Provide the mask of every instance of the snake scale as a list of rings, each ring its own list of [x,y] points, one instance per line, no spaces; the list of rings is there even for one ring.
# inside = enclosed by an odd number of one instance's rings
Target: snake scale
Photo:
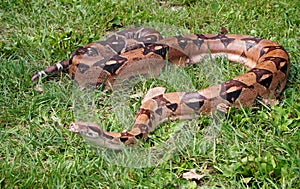
[[[246,106],[253,104],[256,98],[271,99],[279,95],[285,86],[289,70],[289,56],[282,46],[272,41],[255,37],[235,34],[192,34],[172,37],[163,39],[159,32],[153,29],[145,28],[134,28],[121,31],[107,38],[108,40],[91,43],[78,48],[69,59],[57,63],[34,75],[32,81],[51,73],[63,70],[69,70],[70,77],[82,86],[98,86],[102,84],[109,88],[113,85],[116,78],[129,78],[137,74],[143,74],[150,71],[158,74],[160,70],[164,68],[166,61],[182,66],[187,66],[197,63],[208,56],[227,56],[229,61],[238,62],[247,67],[247,72],[220,84],[214,85],[202,90],[191,92],[177,92],[165,93],[165,89],[160,87],[150,89],[144,98],[141,106],[136,113],[132,129],[121,133],[104,131],[96,123],[84,122],[71,123],[70,131],[79,133],[100,145],[117,150],[122,146],[136,143],[137,138],[145,139],[150,132],[154,131],[157,125],[170,119],[190,119],[197,115],[214,111],[219,107]]]

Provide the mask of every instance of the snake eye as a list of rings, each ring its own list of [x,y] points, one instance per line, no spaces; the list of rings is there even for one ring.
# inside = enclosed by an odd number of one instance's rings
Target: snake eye
[[[87,134],[86,132],[87,136],[92,137],[94,137],[93,133],[88,132]]]

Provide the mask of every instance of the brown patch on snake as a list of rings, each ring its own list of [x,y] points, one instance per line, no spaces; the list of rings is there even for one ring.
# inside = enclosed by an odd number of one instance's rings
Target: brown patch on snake
[[[176,103],[167,103],[166,106],[167,108],[174,112],[175,112],[178,107],[178,104]]]
[[[262,85],[267,88],[269,88],[269,87],[271,83],[273,78],[273,73],[268,70],[255,68],[251,70],[248,72],[252,72],[255,73],[256,77],[256,82]]]
[[[96,56],[99,55],[97,49],[93,47],[82,47],[80,48],[74,52],[73,56],[82,55],[92,56]]]
[[[224,99],[231,103],[234,103],[236,99],[238,99],[243,89],[243,88],[247,88],[248,86],[241,82],[236,80],[229,80],[221,85],[222,87],[221,86],[220,96]]]
[[[196,45],[197,49],[198,50],[199,50],[204,42],[204,40],[193,40],[193,43]]]
[[[115,55],[112,59],[107,62],[103,68],[103,70],[107,71],[108,72],[113,75],[115,75],[117,70],[125,63],[128,59],[119,55]]]
[[[136,112],[136,116],[140,116],[142,114],[147,115],[148,119],[151,119],[151,111],[147,109],[141,108]]]
[[[155,111],[155,113],[161,116],[162,114],[162,108],[157,108]]]
[[[97,42],[101,44],[101,45],[108,46],[114,50],[116,52],[120,52],[124,49],[126,44],[124,39],[121,38],[116,35],[114,35],[110,37],[105,41],[103,42]]]
[[[223,34],[219,34],[215,36],[211,37],[208,37],[202,34],[198,34],[198,36],[197,34],[198,38],[205,40],[220,40],[222,44],[223,44],[225,48],[228,48],[226,47],[236,39],[233,38],[228,38],[227,35]]]
[[[175,37],[177,40],[177,42],[181,48],[182,49],[184,50],[187,45],[188,42],[187,42],[186,38],[185,38],[181,36],[177,36]]]
[[[78,65],[77,63],[77,69],[80,73],[84,73],[91,67],[83,63],[79,63]]]
[[[286,51],[282,48],[284,47],[278,46],[265,46],[261,49],[260,53],[260,57],[261,57],[266,54],[270,53],[271,51],[278,50],[282,50]]]
[[[165,59],[169,48],[169,46],[162,44],[147,44],[143,49],[143,55],[146,55],[153,52],[154,53],[159,55],[164,59]]]
[[[135,124],[135,126],[134,124],[135,128],[139,128],[141,132],[142,133],[148,133],[148,126],[144,124]]]
[[[241,39],[241,41],[245,41],[246,49],[248,52],[249,50],[250,49],[256,45],[263,39],[260,38],[249,37]]]
[[[186,93],[182,96],[181,103],[185,104],[189,107],[195,111],[199,111],[200,109],[203,105],[205,100],[207,100],[207,98],[201,95],[197,92],[189,92],[187,93]]]
[[[244,51],[243,51],[241,55],[240,56],[244,58],[248,58],[247,57]]]
[[[161,106],[165,106],[164,105],[169,109],[172,111],[176,111],[176,110],[178,106],[176,104],[172,103],[165,98],[164,99],[164,95],[159,95],[152,98],[152,99],[156,101],[159,107]]]
[[[284,59],[286,58],[276,57],[267,57],[263,60],[266,61],[272,61],[276,66],[277,70],[279,70],[283,72],[285,74],[287,74],[288,66],[288,60]]]
[[[228,48],[226,47],[236,39],[231,38],[227,38],[225,39],[221,39],[221,41],[223,44],[225,48]]]

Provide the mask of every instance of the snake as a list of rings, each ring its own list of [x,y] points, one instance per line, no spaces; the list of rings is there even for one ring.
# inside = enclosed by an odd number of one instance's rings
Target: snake
[[[109,36],[106,40],[94,42],[80,47],[73,52],[69,59],[57,63],[34,75],[31,79],[34,82],[46,75],[64,70],[68,70],[71,77],[83,88],[104,86],[110,89],[118,78],[132,78],[136,75],[152,72],[156,75],[165,68],[166,62],[183,67],[196,64],[209,57],[226,56],[230,62],[237,62],[248,68],[246,72],[227,81],[193,92],[172,92],[166,93],[164,87],[156,87],[149,90],[142,101],[140,108],[136,112],[133,126],[129,131],[117,132],[104,131],[97,123],[80,121],[70,124],[70,131],[80,134],[97,145],[112,149],[119,149],[125,146],[133,146],[139,139],[147,139],[148,135],[155,130],[158,125],[169,120],[179,120],[192,119],[196,116],[213,112],[218,110],[225,111],[230,107],[251,106],[257,99],[276,99],[285,87],[290,67],[289,56],[286,50],[279,44],[270,40],[241,34],[229,34],[222,32],[215,34],[188,34],[165,38],[156,30],[149,28],[129,28]]]

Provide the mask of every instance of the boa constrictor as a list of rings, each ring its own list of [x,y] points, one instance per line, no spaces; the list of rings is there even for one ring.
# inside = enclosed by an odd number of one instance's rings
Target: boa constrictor
[[[228,81],[194,92],[179,92],[165,93],[163,88],[158,87],[150,90],[143,100],[141,106],[136,114],[134,124],[131,130],[119,133],[103,131],[96,123],[80,122],[71,124],[70,130],[78,133],[100,145],[115,149],[120,149],[122,143],[127,145],[135,143],[137,138],[146,138],[149,133],[155,130],[157,125],[170,119],[191,119],[195,115],[216,111],[218,107],[241,106],[249,106],[258,98],[268,99],[276,97],[284,88],[286,83],[290,65],[288,55],[282,46],[269,40],[249,36],[233,34],[202,34],[177,36],[163,39],[157,30],[143,28],[125,30],[112,35],[106,40],[85,45],[76,50],[69,59],[53,65],[33,76],[32,81],[36,80],[40,77],[61,70],[68,69],[72,78],[82,86],[97,86],[103,83],[109,88],[114,82],[116,78],[128,78],[138,74],[143,74],[150,71],[158,74],[159,70],[164,68],[166,61],[171,62],[177,65],[185,66],[193,64],[208,56],[227,56],[230,61],[238,62],[248,67],[249,71]]]

